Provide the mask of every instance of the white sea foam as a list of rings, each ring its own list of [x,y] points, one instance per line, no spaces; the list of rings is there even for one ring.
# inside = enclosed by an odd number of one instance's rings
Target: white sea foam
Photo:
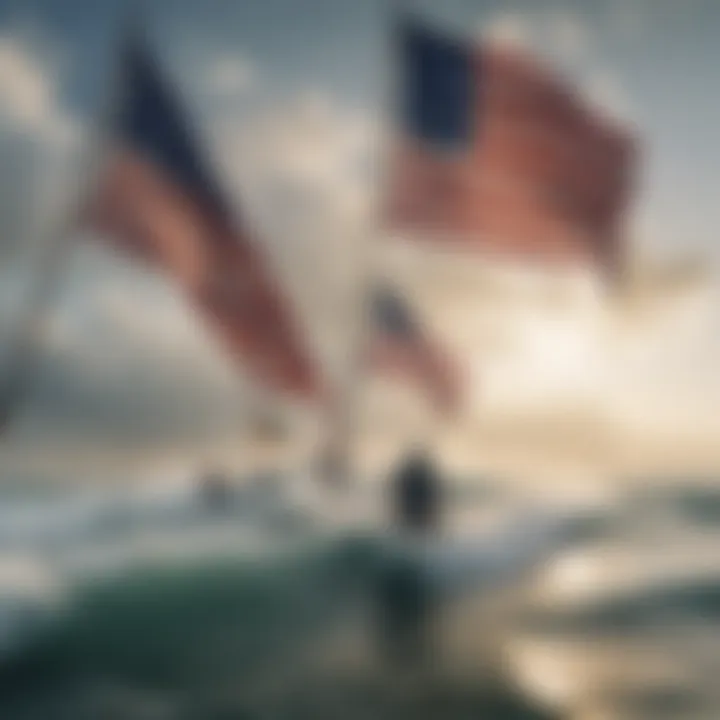
[[[66,602],[71,602],[74,588],[87,581],[121,575],[136,565],[147,563],[186,563],[227,556],[255,556],[296,545],[299,539],[330,535],[329,539],[361,527],[382,537],[387,529],[386,497],[380,485],[369,483],[340,495],[314,491],[312,478],[297,478],[275,481],[241,482],[222,507],[208,501],[194,484],[183,483],[150,485],[139,489],[82,491],[59,496],[8,499],[0,504],[0,653],[9,653],[22,646],[61,614]],[[465,526],[433,543],[425,558],[437,582],[451,595],[505,582],[550,556],[563,542],[563,531],[570,516],[533,507],[524,507],[501,495],[488,501],[486,520],[473,534]]]

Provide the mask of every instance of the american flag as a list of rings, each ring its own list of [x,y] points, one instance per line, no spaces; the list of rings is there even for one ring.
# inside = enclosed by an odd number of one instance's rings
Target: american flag
[[[370,301],[371,324],[370,361],[375,368],[412,379],[426,389],[439,408],[446,411],[456,408],[459,400],[457,369],[446,354],[431,339],[403,297],[391,285],[378,283],[372,290]]]
[[[246,365],[255,378],[268,386],[308,397],[320,391],[316,369],[302,343],[290,308],[255,236],[244,223],[234,223],[229,209],[173,87],[163,76],[154,57],[140,37],[134,34],[127,42],[121,64],[120,96],[109,127],[110,148],[88,212],[91,222],[120,249],[162,271],[178,283],[189,300],[239,363]]]
[[[399,125],[390,161],[386,219],[390,227],[432,239],[504,254],[547,259],[593,258],[608,265],[617,254],[618,229],[631,187],[635,143],[625,129],[594,112],[556,78],[530,58],[515,50],[475,45],[450,36],[406,17],[399,25]]]

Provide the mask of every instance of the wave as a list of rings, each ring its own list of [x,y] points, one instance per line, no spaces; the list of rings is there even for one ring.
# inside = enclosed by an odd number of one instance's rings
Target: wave
[[[0,697],[4,718],[62,716],[88,718],[114,713],[123,718],[147,718],[150,708],[162,709],[161,717],[339,717],[350,711],[360,718],[409,717],[430,718],[469,714],[521,720],[539,720],[546,717],[506,686],[464,681],[447,673],[414,674],[376,660],[365,663],[339,664],[335,655],[324,650],[332,648],[341,628],[354,625],[369,596],[374,595],[381,568],[387,568],[388,547],[373,537],[349,537],[309,544],[259,561],[247,558],[227,558],[169,566],[155,561],[103,582],[88,581],[75,589],[72,608],[60,625],[0,668]]]
[[[98,492],[30,499],[7,498],[0,509],[0,695],[4,717],[48,717],[51,702],[67,708],[68,717],[105,717],[113,706],[120,717],[136,718],[166,712],[168,717],[211,717],[221,707],[232,707],[231,718],[254,703],[266,709],[276,701],[285,704],[277,716],[293,717],[293,693],[321,705],[312,717],[338,717],[334,697],[374,697],[375,709],[365,717],[434,717],[419,699],[445,696],[448,702],[499,718],[542,718],[506,688],[465,686],[454,677],[417,684],[406,707],[392,670],[386,678],[369,664],[340,676],[329,662],[317,673],[303,660],[309,648],[323,656],[325,640],[336,636],[340,628],[354,626],[370,607],[406,602],[408,584],[385,580],[403,578],[404,567],[419,568],[422,581],[410,603],[426,592],[445,606],[476,592],[487,593],[516,582],[559,548],[586,537],[588,516],[502,503],[494,524],[476,537],[444,536],[428,544],[410,542],[381,528],[381,523],[340,527],[326,523],[328,508],[317,509],[301,488],[263,482],[244,485],[219,505],[207,501],[194,485],[176,485],[121,492]],[[260,699],[253,687],[281,686]],[[486,493],[479,493],[478,503],[492,503]]]
[[[617,593],[606,592],[596,600],[591,599],[572,607],[536,609],[529,612],[525,620],[524,629],[530,633],[540,635],[617,637],[632,634],[643,634],[689,623],[720,627],[720,574],[703,576],[677,581],[656,581]]]
[[[629,515],[639,517],[652,516],[675,520],[687,526],[702,529],[720,529],[720,486],[715,478],[695,480],[681,478],[674,482],[654,483],[641,491],[628,500],[627,509]]]

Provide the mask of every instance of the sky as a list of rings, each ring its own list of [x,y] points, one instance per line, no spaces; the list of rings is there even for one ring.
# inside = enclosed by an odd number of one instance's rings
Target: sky
[[[496,414],[514,417],[561,412],[611,417],[612,422],[677,436],[716,433],[715,399],[720,397],[717,297],[713,276],[720,254],[714,237],[720,216],[718,190],[720,103],[712,85],[719,56],[720,6],[712,0],[598,0],[502,2],[491,0],[406,1],[403,6],[466,37],[527,45],[568,77],[598,109],[633,125],[641,142],[638,191],[628,215],[627,236],[645,274],[628,301],[611,302],[587,279],[529,279],[487,268],[481,260],[444,262],[435,257],[386,259],[441,338],[467,362],[469,424]],[[224,187],[256,228],[296,304],[322,364],[330,374],[342,366],[341,336],[351,313],[355,272],[378,242],[372,210],[382,164],[382,128],[387,122],[391,8],[385,0],[157,0],[134,5],[147,35],[202,134]],[[218,350],[171,283],[104,249],[90,233],[77,231],[67,260],[42,346],[40,371],[21,415],[2,443],[7,473],[70,474],[83,457],[134,457],[147,451],[164,458],[198,459],[246,435],[247,409],[268,402]],[[115,56],[127,4],[111,0],[0,0],[0,330],[0,350],[7,347],[36,273],[36,258],[57,236],[68,208],[84,194],[82,180],[98,155],[95,140],[102,109],[112,95]],[[708,271],[678,288],[649,272],[661,259],[689,257]],[[63,452],[65,465],[42,459]]]

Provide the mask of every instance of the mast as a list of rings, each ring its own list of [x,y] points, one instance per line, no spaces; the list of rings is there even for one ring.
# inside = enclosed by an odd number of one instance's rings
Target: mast
[[[348,348],[347,370],[335,394],[331,397],[328,412],[328,438],[322,456],[321,473],[324,481],[330,485],[339,486],[347,485],[350,481],[354,444],[357,434],[367,362],[367,352],[373,331],[370,305],[372,288],[377,274],[376,238],[382,227],[382,215],[377,211],[360,241],[362,245],[358,260],[359,274],[354,305],[356,312]],[[388,9],[390,36],[386,48],[387,54],[388,80],[382,91],[383,98],[380,117],[385,119],[394,117],[396,89],[397,84],[394,74],[397,63],[393,62],[398,22],[402,15],[401,0],[388,0]],[[376,204],[382,201],[386,177],[388,134],[383,126],[380,133],[381,140],[377,149],[376,179],[375,186],[378,191],[374,200]]]
[[[50,322],[53,306],[59,292],[64,269],[70,257],[71,242],[98,172],[105,158],[106,134],[117,105],[122,58],[114,67],[111,92],[104,96],[97,114],[98,120],[93,137],[78,164],[79,181],[76,190],[59,222],[52,222],[45,231],[38,233],[44,241],[25,311],[18,323],[15,340],[0,383],[0,434],[10,424],[18,409],[24,401],[39,368],[42,339]],[[119,45],[124,41],[128,25],[134,27],[135,18],[132,14],[125,25]]]
[[[368,247],[370,243],[368,237],[360,239],[364,242],[364,250],[361,254],[360,276],[356,281],[356,287],[351,298],[352,310],[351,330],[347,345],[347,353],[344,371],[328,400],[327,415],[327,435],[324,446],[321,450],[320,471],[323,481],[330,486],[340,487],[347,486],[350,482],[354,441],[357,434],[361,396],[365,370],[365,352],[370,333],[367,297],[369,286],[372,280],[372,268],[370,262]]]

